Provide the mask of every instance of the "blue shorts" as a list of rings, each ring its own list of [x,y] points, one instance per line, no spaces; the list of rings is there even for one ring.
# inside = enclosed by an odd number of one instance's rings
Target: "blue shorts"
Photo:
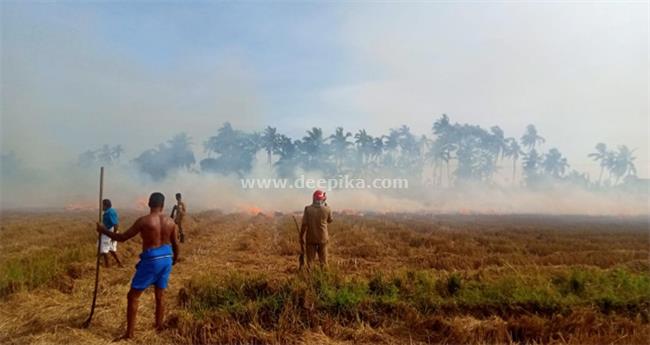
[[[151,285],[154,285],[158,288],[166,289],[172,268],[173,251],[170,244],[165,244],[159,247],[148,249],[141,254],[139,263],[136,266],[136,271],[131,284],[131,288],[138,290],[144,290]]]

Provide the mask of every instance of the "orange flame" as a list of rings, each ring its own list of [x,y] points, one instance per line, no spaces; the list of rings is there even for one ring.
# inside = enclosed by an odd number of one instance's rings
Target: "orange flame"
[[[148,198],[144,196],[139,196],[141,197],[137,197],[135,201],[136,209],[139,210],[144,210],[148,209]]]
[[[237,208],[238,212],[245,213],[251,215],[257,215],[261,213],[264,214],[263,210],[261,208],[254,205],[239,205]]]

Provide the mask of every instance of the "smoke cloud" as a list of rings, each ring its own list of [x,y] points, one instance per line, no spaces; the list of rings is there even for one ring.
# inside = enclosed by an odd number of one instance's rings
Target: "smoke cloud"
[[[641,190],[632,192],[617,190],[594,192],[569,184],[556,184],[544,190],[536,191],[521,187],[499,186],[487,186],[482,183],[470,183],[461,187],[420,189],[410,183],[410,188],[395,190],[375,190],[337,189],[328,191],[328,201],[335,211],[348,212],[400,212],[504,214],[517,213],[611,215],[617,216],[648,215],[648,192]],[[182,170],[174,172],[161,181],[155,181],[141,173],[130,163],[105,167],[104,197],[112,199],[115,208],[147,211],[146,202],[150,193],[160,191],[165,195],[167,209],[174,205],[174,193],[181,192],[191,212],[216,209],[228,212],[264,213],[301,211],[304,206],[310,203],[312,189],[243,189],[239,177],[234,175],[227,176]],[[99,169],[70,164],[60,166],[56,169],[12,176],[3,175],[1,209],[84,210],[97,208]],[[264,162],[264,154],[260,153],[248,178],[267,178],[275,176],[275,172]],[[298,174],[314,180],[327,177],[319,173],[298,171]]]
[[[339,125],[354,133],[363,128],[376,135],[406,123],[416,136],[431,135],[431,125],[440,114],[448,113],[455,121],[483,126],[500,125],[507,134],[518,139],[527,124],[534,123],[546,139],[543,153],[557,146],[568,159],[571,168],[587,173],[593,183],[601,171],[598,163],[587,158],[598,142],[635,148],[637,176],[647,178],[650,168],[648,146],[648,5],[643,3],[611,4],[482,4],[464,3],[299,5],[286,12],[288,5],[236,4],[193,4],[189,6],[114,4],[17,3],[1,2],[0,121],[0,208],[96,208],[97,164],[78,165],[80,153],[120,145],[126,152],[106,169],[106,193],[117,207],[141,208],[150,191],[163,191],[171,204],[173,193],[182,192],[193,210],[218,208],[230,211],[257,209],[267,212],[298,210],[309,201],[311,190],[242,190],[237,174],[224,175],[202,171],[199,162],[208,157],[203,145],[225,121],[246,132],[261,131],[267,123],[297,139],[308,129],[319,126],[329,136]],[[535,213],[648,214],[647,179],[629,188],[594,191],[561,182],[534,190],[513,185],[506,167],[494,175],[494,183],[422,188],[423,181],[414,181],[409,189],[397,191],[331,190],[330,203],[337,209],[389,211]],[[196,163],[153,179],[133,163],[142,153],[182,132],[189,134]],[[274,177],[261,150],[246,177]],[[297,174],[326,179],[331,175],[297,170]]]

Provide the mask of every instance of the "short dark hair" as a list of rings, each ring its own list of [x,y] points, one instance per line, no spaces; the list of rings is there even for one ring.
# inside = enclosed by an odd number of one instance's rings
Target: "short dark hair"
[[[176,195],[175,195],[177,199],[180,198],[181,198],[181,193],[176,193]]]
[[[164,200],[165,198],[163,194],[159,192],[155,192],[150,195],[148,205],[150,208],[154,208],[163,207],[164,205]]]
[[[102,203],[105,208],[111,208],[112,206],[112,204],[110,200],[108,199],[104,199],[103,198]]]

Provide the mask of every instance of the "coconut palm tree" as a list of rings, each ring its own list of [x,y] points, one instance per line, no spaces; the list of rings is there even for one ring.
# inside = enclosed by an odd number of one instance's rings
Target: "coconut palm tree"
[[[477,153],[480,157],[479,162],[481,162],[479,172],[482,177],[490,180],[497,170],[499,158],[503,157],[506,144],[503,130],[498,126],[491,127],[489,132],[478,126],[471,126],[471,135],[478,137],[478,143],[479,147]],[[491,156],[494,162],[488,162]]]
[[[488,148],[490,152],[494,155],[495,159],[495,165],[497,161],[498,163],[499,158],[503,156],[507,145],[503,130],[498,126],[494,126],[490,128],[490,134],[487,138]]]
[[[296,152],[296,146],[294,142],[288,136],[281,134],[278,137],[278,144],[274,150],[274,154],[279,155],[280,159],[287,158],[295,156]]]
[[[597,152],[590,153],[587,157],[591,157],[594,161],[599,162],[600,170],[598,181],[598,186],[601,185],[603,173],[605,169],[612,165],[612,160],[613,156],[611,152],[607,150],[607,145],[601,142],[597,144],[595,148]]]
[[[201,170],[220,173],[225,175],[234,173],[241,177],[252,170],[252,163],[259,148],[259,133],[250,134],[233,128],[230,123],[226,122],[217,132],[217,135],[209,138],[204,144],[205,151],[208,153],[208,157],[200,162]],[[211,158],[210,154],[216,154],[218,158]]]
[[[276,128],[269,126],[267,126],[260,138],[261,146],[267,153],[267,161],[270,167],[274,166],[273,165],[273,161],[272,157],[274,153],[277,149],[279,144],[280,137],[278,133]]]
[[[312,129],[307,131],[307,135],[302,138],[302,147],[304,150],[304,152],[313,156],[320,156],[324,153],[326,145],[324,136],[321,128],[313,127]]]
[[[438,139],[434,140],[430,146],[427,156],[427,159],[432,162],[433,175],[434,185],[442,186],[443,166],[446,166],[446,177],[448,186],[451,186],[449,167],[449,162],[451,158],[452,145],[442,142],[439,137]]]
[[[300,151],[302,164],[305,170],[318,170],[329,173],[334,166],[330,166],[328,158],[329,158],[329,147],[326,142],[321,128],[313,127],[312,129],[307,131],[307,135],[303,137],[301,141],[297,143],[297,146]]]
[[[513,162],[512,171],[512,183],[514,184],[516,181],[516,170],[517,162],[524,153],[521,148],[518,142],[515,138],[510,137],[505,140],[506,144],[504,154],[504,156],[511,158]]]
[[[442,185],[442,164],[446,165],[447,186],[451,186],[450,161],[452,157],[452,152],[458,147],[454,144],[457,137],[455,127],[451,125],[449,118],[446,114],[443,114],[440,119],[434,122],[432,127],[432,131],[436,138],[431,146],[430,155],[434,162],[434,170],[435,168],[435,164],[440,164],[438,176],[439,185]]]
[[[279,134],[278,145],[273,153],[279,156],[278,161],[274,165],[278,176],[283,177],[293,177],[298,163],[298,157],[297,146],[299,141],[294,142],[289,137]]]
[[[566,170],[569,166],[566,158],[562,156],[559,150],[553,147],[548,153],[543,156],[543,159],[541,164],[544,172],[556,178],[560,178],[564,174]]]
[[[619,179],[629,176],[636,176],[636,168],[633,160],[637,159],[633,155],[634,150],[629,149],[626,145],[618,146],[618,151],[616,152],[610,169],[612,174],[616,177],[616,184],[621,180]]]
[[[386,155],[383,160],[384,167],[394,167],[397,159],[398,150],[399,146],[399,139],[400,135],[398,131],[394,129],[390,129],[389,134],[383,136],[384,147],[384,151]]]
[[[383,136],[379,136],[374,138],[373,138],[371,154],[371,160],[376,161],[380,159],[384,152],[384,138]]]
[[[353,135],[349,132],[344,132],[343,127],[337,127],[335,133],[329,137],[332,149],[334,156],[337,173],[341,173],[343,161],[345,160],[349,152],[349,148],[353,143],[348,140]]]
[[[162,180],[171,172],[183,168],[188,168],[195,163],[195,158],[191,148],[191,140],[186,134],[181,133],[166,142],[160,144],[156,147],[143,152],[133,161],[138,169],[155,180]]]
[[[420,157],[420,146],[418,142],[418,138],[413,134],[411,132],[409,127],[403,124],[397,131],[399,135],[398,146],[399,144],[400,154],[397,166],[403,170],[418,171],[421,169],[422,163]]]
[[[373,147],[373,137],[369,135],[365,129],[360,129],[354,136],[355,141],[354,142],[356,146],[358,155],[359,155],[362,164],[366,164],[370,158],[373,150],[372,145]]]
[[[180,133],[167,142],[166,152],[171,156],[171,160],[176,163],[173,163],[180,167],[189,168],[196,162],[195,157],[191,149],[191,138],[185,133]]]
[[[526,177],[526,182],[528,186],[534,186],[539,178],[539,168],[542,160],[542,156],[538,154],[535,149],[530,149],[532,150],[525,155],[523,161],[523,170]]]
[[[545,139],[543,137],[539,136],[537,130],[535,126],[530,124],[526,127],[526,131],[524,135],[522,135],[521,140],[522,146],[526,147],[530,151],[536,148],[536,146],[538,143],[540,144],[545,142]]]
[[[440,119],[434,122],[432,129],[433,133],[438,137],[444,136],[450,132],[452,127],[449,117],[445,114],[443,114]]]

